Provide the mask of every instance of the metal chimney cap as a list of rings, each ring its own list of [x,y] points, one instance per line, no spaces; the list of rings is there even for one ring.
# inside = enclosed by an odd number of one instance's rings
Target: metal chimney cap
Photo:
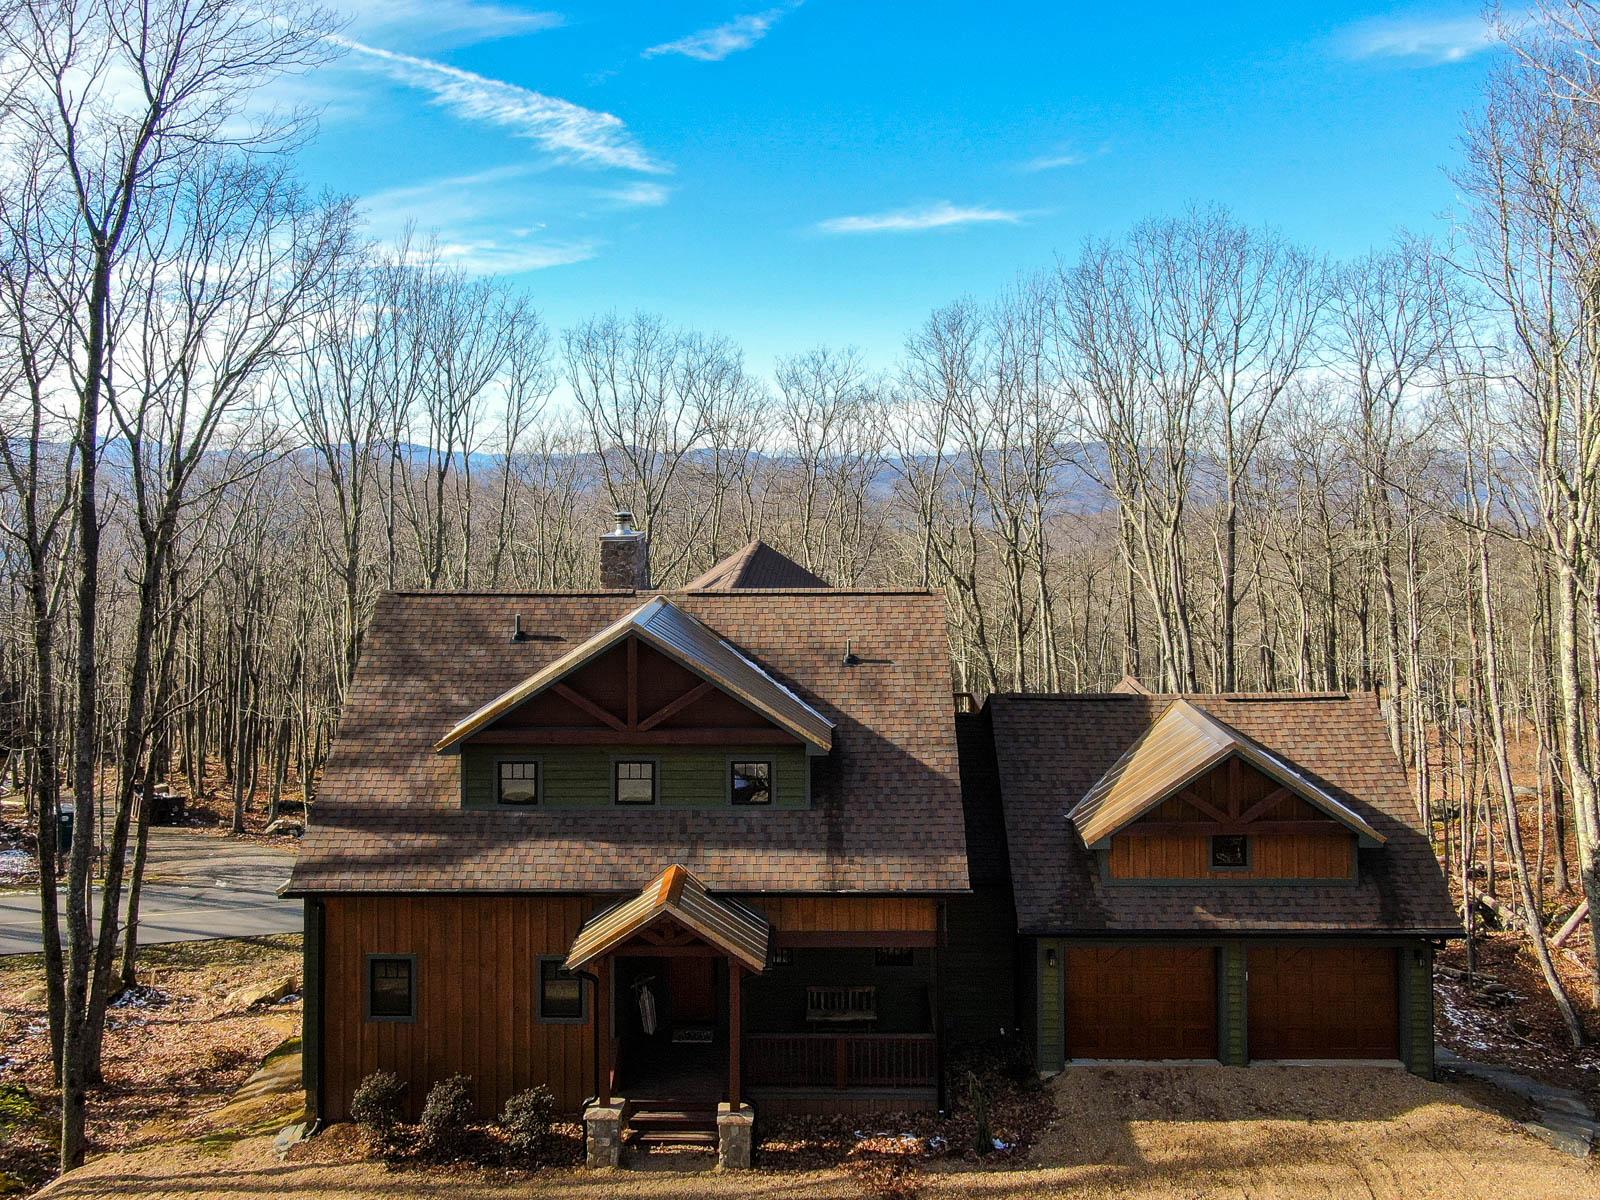
[[[639,532],[633,527],[634,515],[630,509],[619,509],[614,512],[614,517],[617,523],[617,528],[613,531],[612,536],[624,536],[633,535]]]

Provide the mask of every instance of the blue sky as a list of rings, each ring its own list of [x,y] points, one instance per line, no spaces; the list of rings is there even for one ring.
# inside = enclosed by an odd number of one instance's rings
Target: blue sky
[[[391,240],[412,220],[471,270],[512,275],[558,328],[601,310],[648,310],[740,341],[755,369],[814,345],[855,346],[885,367],[928,310],[966,294],[984,298],[1084,241],[1196,203],[1218,203],[1333,255],[1359,254],[1400,228],[1445,232],[1456,199],[1446,171],[1457,158],[1461,127],[1494,61],[1475,7],[1257,3],[1107,5],[806,0],[802,3],[516,3],[511,0],[369,0],[351,8],[343,58],[280,90],[322,108],[319,134],[301,153],[311,183],[359,198],[375,236]]]

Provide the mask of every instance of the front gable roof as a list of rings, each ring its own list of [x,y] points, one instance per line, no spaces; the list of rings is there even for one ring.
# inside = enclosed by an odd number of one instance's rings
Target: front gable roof
[[[831,750],[834,723],[800,698],[703,623],[662,597],[656,595],[457,722],[434,746],[435,751],[448,751],[630,636],[638,638],[774,722],[820,754]]]
[[[1388,839],[1356,812],[1306,775],[1291,762],[1184,699],[1178,697],[1130,748],[1098,779],[1068,815],[1088,847],[1097,846],[1225,760],[1236,755],[1355,833],[1363,846],[1379,846]]]
[[[771,929],[768,922],[738,903],[712,896],[698,877],[677,863],[660,874],[635,897],[591,916],[578,931],[564,964],[568,971],[578,970],[665,919],[672,920],[701,939],[758,972],[765,970]]]

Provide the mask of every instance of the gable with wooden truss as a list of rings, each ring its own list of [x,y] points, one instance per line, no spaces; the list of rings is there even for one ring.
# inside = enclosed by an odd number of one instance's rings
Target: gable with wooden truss
[[[704,624],[663,598],[656,596],[460,721],[434,747],[440,751],[454,749],[466,740],[512,744],[625,745],[763,744],[804,746],[811,754],[826,754],[832,746],[833,722]]]

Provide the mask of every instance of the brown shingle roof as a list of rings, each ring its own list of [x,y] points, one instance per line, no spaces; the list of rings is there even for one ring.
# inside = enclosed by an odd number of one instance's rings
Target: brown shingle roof
[[[792,590],[829,588],[829,583],[757,538],[716,563],[705,572],[684,586],[685,591],[724,591],[744,589],[781,589]]]
[[[1148,886],[1106,882],[1066,813],[1174,701],[1175,697],[1126,694],[1074,696],[995,695],[989,700],[1019,925],[1024,933],[1045,934],[1185,931],[1236,932],[1394,931],[1453,934],[1460,930],[1441,871],[1417,819],[1403,772],[1394,758],[1373,697],[1192,696],[1187,700],[1291,761],[1388,839],[1383,847],[1359,850],[1359,879],[1353,884],[1162,883]]]
[[[814,806],[804,810],[714,808],[463,810],[456,756],[436,754],[431,746],[462,716],[527,677],[641,603],[634,593],[507,595],[431,593],[385,595],[377,606],[289,891],[295,894],[328,891],[633,891],[671,863],[680,863],[716,890],[755,892],[922,892],[966,889],[967,879],[943,601],[937,594],[827,591],[674,593],[671,601],[724,637],[835,724],[833,751],[813,761]],[[855,667],[843,663],[847,641],[868,661]],[[509,640],[518,614],[527,640]]]

